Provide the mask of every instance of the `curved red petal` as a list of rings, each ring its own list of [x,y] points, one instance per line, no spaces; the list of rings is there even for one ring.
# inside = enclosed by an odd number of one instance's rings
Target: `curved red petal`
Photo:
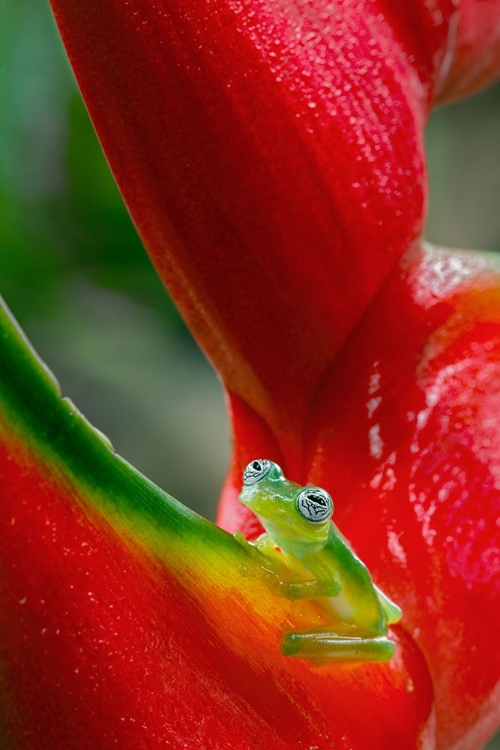
[[[250,2],[189,0],[175,7],[166,0],[144,2],[52,0],[52,5],[87,105],[121,190],[148,249],[192,329],[232,391],[247,399],[285,441],[289,426],[304,419],[312,390],[398,258],[422,230],[425,204],[425,184],[422,130],[447,49],[455,11],[453,0],[401,3],[317,0]]]

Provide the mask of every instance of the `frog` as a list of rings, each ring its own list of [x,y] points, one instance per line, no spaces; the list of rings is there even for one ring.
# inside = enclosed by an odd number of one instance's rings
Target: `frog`
[[[287,479],[279,465],[268,459],[254,459],[245,467],[239,501],[256,515],[265,530],[254,542],[247,542],[241,533],[236,534],[239,541],[255,550],[261,560],[261,564],[283,596],[291,600],[316,600],[327,623],[319,627],[298,632],[286,632],[281,639],[280,650],[286,656],[309,660],[319,665],[335,662],[360,662],[387,661],[394,655],[396,644],[388,637],[388,628],[401,620],[402,610],[374,583],[367,567],[355,553],[332,519],[334,507],[331,495],[323,488],[312,485],[302,486]]]

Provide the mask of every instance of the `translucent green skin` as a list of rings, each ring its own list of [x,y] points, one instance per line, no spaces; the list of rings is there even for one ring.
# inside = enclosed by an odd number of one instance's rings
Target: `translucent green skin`
[[[304,488],[286,479],[278,465],[268,461],[270,468],[264,477],[249,486],[243,485],[239,500],[256,514],[266,531],[253,545],[264,555],[263,566],[272,573],[282,594],[292,599],[318,599],[332,624],[315,630],[285,634],[280,647],[285,655],[314,660],[317,664],[334,661],[375,661],[391,659],[396,645],[387,638],[388,626],[401,620],[402,612],[386,595],[375,586],[367,568],[356,555],[330,518],[322,522],[312,522],[299,512],[297,499]]]

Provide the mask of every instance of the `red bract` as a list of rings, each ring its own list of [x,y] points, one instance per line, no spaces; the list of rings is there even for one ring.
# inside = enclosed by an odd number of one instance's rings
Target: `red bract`
[[[335,496],[339,524],[374,572],[375,578],[405,609],[404,627],[424,652],[432,679],[438,747],[475,747],[495,722],[492,692],[497,666],[489,648],[495,637],[494,510],[499,485],[498,402],[500,392],[498,278],[488,262],[417,247],[422,229],[426,196],[422,131],[434,98],[447,99],[492,79],[499,67],[498,36],[499,2],[359,2],[186,1],[174,7],[166,1],[51,0],[90,113],[123,194],[148,249],[192,329],[223,378],[230,396],[235,438],[234,462],[223,497],[221,524],[255,533],[255,525],[234,505],[243,463],[258,454],[278,460],[292,479],[322,483]]]

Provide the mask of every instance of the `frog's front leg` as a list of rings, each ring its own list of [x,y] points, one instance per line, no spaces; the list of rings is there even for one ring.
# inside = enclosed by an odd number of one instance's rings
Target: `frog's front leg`
[[[281,585],[289,576],[289,570],[285,562],[281,553],[277,550],[275,545],[270,536],[266,533],[263,534],[254,541],[250,542],[239,531],[234,534],[235,540],[244,547],[259,565],[266,577],[268,583],[274,588],[280,590]]]
[[[317,578],[302,580],[290,580],[293,575],[293,567],[286,570],[286,580],[280,580],[279,585],[280,593],[287,598],[292,600],[334,597],[340,593],[341,587],[339,583],[331,576],[325,579]],[[274,540],[266,531],[251,544],[264,554],[269,559],[277,563],[279,567],[277,573],[284,572],[283,565],[285,564],[282,553],[277,549]]]
[[[234,533],[234,539],[251,552],[257,550],[265,559],[269,564],[268,568],[278,575],[283,573],[287,570],[286,565],[281,554],[276,548],[275,543],[267,533],[262,533],[256,540],[249,542],[240,531]],[[263,561],[261,556],[259,560],[262,566]]]
[[[282,639],[280,648],[283,654],[287,656],[307,659],[317,663],[342,662],[388,661],[393,655],[395,650],[395,644],[385,636],[375,637],[345,637],[336,633],[334,628],[325,627],[319,630],[313,630],[300,633],[288,633]]]
[[[247,545],[261,553],[265,557],[267,565],[266,569],[275,574],[274,584],[282,596],[292,600],[323,598],[338,596],[341,590],[340,584],[331,576],[325,579],[321,578],[314,578],[302,580],[294,576],[294,571],[287,564],[281,552],[277,549],[274,541],[268,533],[264,533],[253,542],[248,542],[240,532],[235,532],[235,539],[243,545]]]

